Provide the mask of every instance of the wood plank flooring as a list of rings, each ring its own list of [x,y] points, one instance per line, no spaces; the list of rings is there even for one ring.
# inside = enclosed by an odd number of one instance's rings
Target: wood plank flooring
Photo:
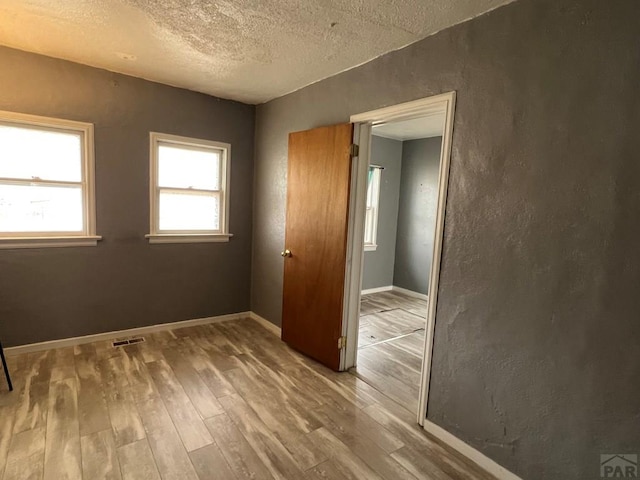
[[[394,400],[414,414],[417,413],[422,359],[425,337],[425,322],[428,302],[396,291],[385,291],[361,296],[361,312],[359,328],[359,344],[357,367],[351,371],[380,391]]]
[[[117,480],[226,479],[486,479],[493,478],[413,425],[415,416],[354,375],[334,373],[293,351],[255,321],[244,319],[150,334],[144,343],[115,348],[108,341],[8,358],[16,386],[13,394],[0,387],[0,479],[112,479]]]

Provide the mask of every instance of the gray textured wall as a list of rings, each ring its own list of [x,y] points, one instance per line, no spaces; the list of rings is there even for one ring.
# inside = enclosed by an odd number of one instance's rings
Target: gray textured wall
[[[368,289],[393,285],[394,265],[395,260],[396,240],[402,157],[402,148],[403,142],[376,136],[372,136],[371,155],[371,164],[384,167],[381,176],[377,238],[377,250],[364,252],[363,275],[363,289]]]
[[[394,269],[393,274],[393,285],[427,295],[432,258],[438,195],[438,180],[442,137],[435,137],[425,139],[413,140],[403,142],[402,159],[402,167]]]
[[[452,90],[458,92],[452,149],[451,170],[428,418],[527,480],[597,478],[600,452],[640,452],[640,348],[640,250],[637,243],[640,236],[640,95],[640,2],[633,0],[521,0],[257,108],[252,310],[278,324],[281,316],[282,259],[277,255],[283,246],[288,132],[348,121],[348,115]]]
[[[95,123],[96,194],[97,198],[97,233],[105,238],[95,247],[0,250],[0,337],[7,346],[249,310],[253,161],[254,107],[50,58],[0,47],[0,109]],[[231,171],[230,230],[235,235],[229,243],[150,245],[144,237],[149,228],[149,130],[226,142],[232,144]]]

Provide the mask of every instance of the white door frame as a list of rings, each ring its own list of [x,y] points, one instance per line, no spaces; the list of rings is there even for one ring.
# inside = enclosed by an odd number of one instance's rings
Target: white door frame
[[[445,118],[439,175],[437,212],[432,264],[430,272],[429,299],[426,320],[426,332],[417,420],[420,425],[424,426],[426,420],[437,305],[441,258],[450,163],[453,123],[456,95],[454,91],[422,99],[351,116],[350,121],[355,124],[354,135],[354,143],[359,144],[359,153],[353,163],[350,205],[347,262],[347,275],[345,285],[345,302],[343,328],[343,334],[347,337],[346,350],[342,356],[342,370],[356,366],[360,302],[364,248],[363,240],[367,181],[367,174],[370,162],[371,126],[384,123],[445,113]]]

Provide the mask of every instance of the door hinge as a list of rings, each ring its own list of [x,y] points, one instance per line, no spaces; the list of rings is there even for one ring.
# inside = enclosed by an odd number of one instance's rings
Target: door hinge
[[[357,157],[359,154],[359,145],[355,144],[351,144],[350,149],[350,156],[353,157]]]
[[[346,344],[347,338],[346,336],[342,336],[338,338],[338,349],[340,350],[346,348]]]

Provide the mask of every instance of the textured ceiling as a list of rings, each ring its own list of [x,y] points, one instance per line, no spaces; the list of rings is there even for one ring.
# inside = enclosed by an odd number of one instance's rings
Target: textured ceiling
[[[403,47],[442,29],[486,12],[513,0],[172,0],[1,0],[0,5],[0,44],[23,50],[39,53],[248,103],[262,103],[365,62],[389,51]]]

